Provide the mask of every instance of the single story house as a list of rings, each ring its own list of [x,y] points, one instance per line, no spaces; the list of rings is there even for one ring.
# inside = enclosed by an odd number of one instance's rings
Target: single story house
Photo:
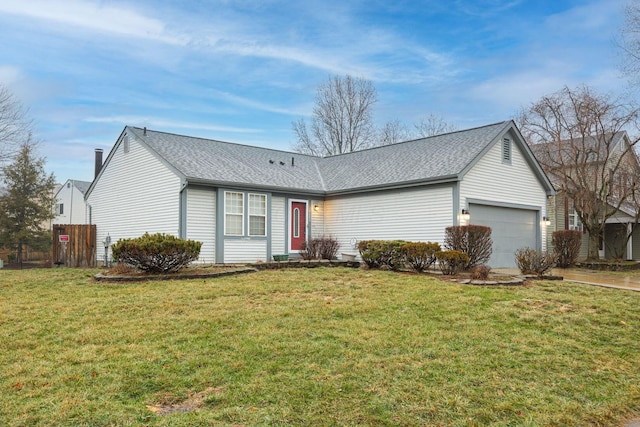
[[[339,252],[357,254],[357,241],[372,239],[396,239],[443,242],[446,226],[470,223],[492,227],[493,246],[492,267],[514,267],[514,250],[526,246],[546,250],[546,201],[555,191],[513,121],[506,121],[481,127],[324,158],[270,149],[186,136],[126,126],[120,135],[86,194],[90,222],[97,225],[98,241],[135,237],[146,233],[167,233],[203,242],[199,262],[236,263],[270,260],[274,254],[298,254],[301,243],[313,237],[332,236],[340,242]],[[98,260],[105,254],[98,248]]]

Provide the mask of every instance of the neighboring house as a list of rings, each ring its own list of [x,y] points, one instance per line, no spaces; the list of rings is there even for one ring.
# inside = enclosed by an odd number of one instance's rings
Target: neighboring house
[[[298,254],[302,242],[313,237],[332,236],[339,240],[341,253],[357,253],[357,241],[372,239],[399,239],[442,243],[446,226],[466,224],[464,212],[470,214],[469,223],[492,226],[494,246],[490,264],[494,267],[514,267],[514,251],[523,246],[546,249],[546,232],[543,228],[547,197],[553,194],[553,188],[513,122],[507,121],[482,127],[325,158],[129,127],[125,127],[86,194],[92,220],[97,226],[98,240],[136,237],[146,233],[167,233],[203,242],[199,262],[236,263],[270,260],[274,254]],[[98,260],[104,256],[103,248],[98,248]]]
[[[42,223],[41,224],[41,229],[49,231],[51,231],[54,223],[54,219],[49,219],[51,220],[47,220]],[[55,196],[62,186],[61,184],[57,183],[54,186],[52,190],[52,194]]]
[[[598,252],[601,258],[609,258],[640,259],[640,227],[636,227],[638,215],[638,207],[629,202],[619,203],[631,182],[640,174],[640,164],[634,150],[629,148],[630,141],[626,132],[619,132],[607,136],[610,140],[608,148],[602,143],[598,143],[595,138],[586,138],[577,143],[573,139],[546,144],[534,144],[530,147],[557,191],[557,194],[549,199],[547,209],[551,223],[547,230],[548,234],[547,238],[551,248],[551,233],[557,230],[579,230],[584,231],[579,259],[587,258],[590,242],[589,235],[584,228],[574,206],[574,201],[561,190],[563,173],[556,172],[556,167],[573,168],[578,167],[595,170],[601,170],[603,162],[613,162],[618,160],[616,153],[624,153],[625,157],[621,165],[615,172],[609,171],[610,184],[609,209],[616,211],[606,222],[604,233],[599,240]],[[593,156],[593,161],[585,160],[584,156]],[[632,235],[625,244],[628,233]],[[580,150],[579,155],[574,152]]]
[[[73,180],[69,179],[57,191],[55,194],[54,214],[56,215],[52,221],[52,224],[88,224],[87,207],[85,200],[85,195],[92,182]]]

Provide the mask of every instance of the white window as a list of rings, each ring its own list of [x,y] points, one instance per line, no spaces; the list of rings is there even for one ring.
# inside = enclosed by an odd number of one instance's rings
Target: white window
[[[259,194],[249,194],[248,198],[249,230],[249,236],[266,236],[266,196]]]
[[[225,235],[234,236],[242,236],[244,233],[244,197],[243,193],[235,192],[225,192],[225,223],[224,227],[225,231]]]
[[[54,213],[57,215],[62,215],[64,212],[64,208],[63,203],[59,203],[55,205],[55,209]]]
[[[574,208],[570,208],[568,217],[569,229],[572,230],[578,230],[582,231],[583,227],[578,214],[575,210]]]

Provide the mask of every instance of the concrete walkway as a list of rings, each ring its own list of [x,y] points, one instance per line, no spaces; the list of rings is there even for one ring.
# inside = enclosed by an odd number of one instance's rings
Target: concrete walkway
[[[624,274],[624,272],[613,273],[611,272],[602,272],[590,270],[562,269],[554,269],[553,274],[564,276],[564,280],[600,286],[636,291],[640,292],[640,275],[636,274]]]
[[[613,288],[640,292],[640,274],[632,274],[626,275],[622,272],[618,273],[606,272],[589,270],[567,269],[553,269],[551,274],[557,276],[562,276],[565,281],[569,281],[597,286]],[[499,273],[518,275],[519,271],[516,269],[495,269],[494,272]]]

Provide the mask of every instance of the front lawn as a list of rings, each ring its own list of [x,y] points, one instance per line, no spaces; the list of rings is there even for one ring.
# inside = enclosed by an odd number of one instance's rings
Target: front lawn
[[[481,287],[444,282],[431,277],[354,269],[331,268],[275,270],[225,278],[119,284],[92,283],[93,270],[51,269],[0,272],[0,426],[85,425],[89,426],[166,425],[177,426],[220,425],[534,425],[619,425],[640,412],[640,293],[555,282],[538,282],[530,286]]]

